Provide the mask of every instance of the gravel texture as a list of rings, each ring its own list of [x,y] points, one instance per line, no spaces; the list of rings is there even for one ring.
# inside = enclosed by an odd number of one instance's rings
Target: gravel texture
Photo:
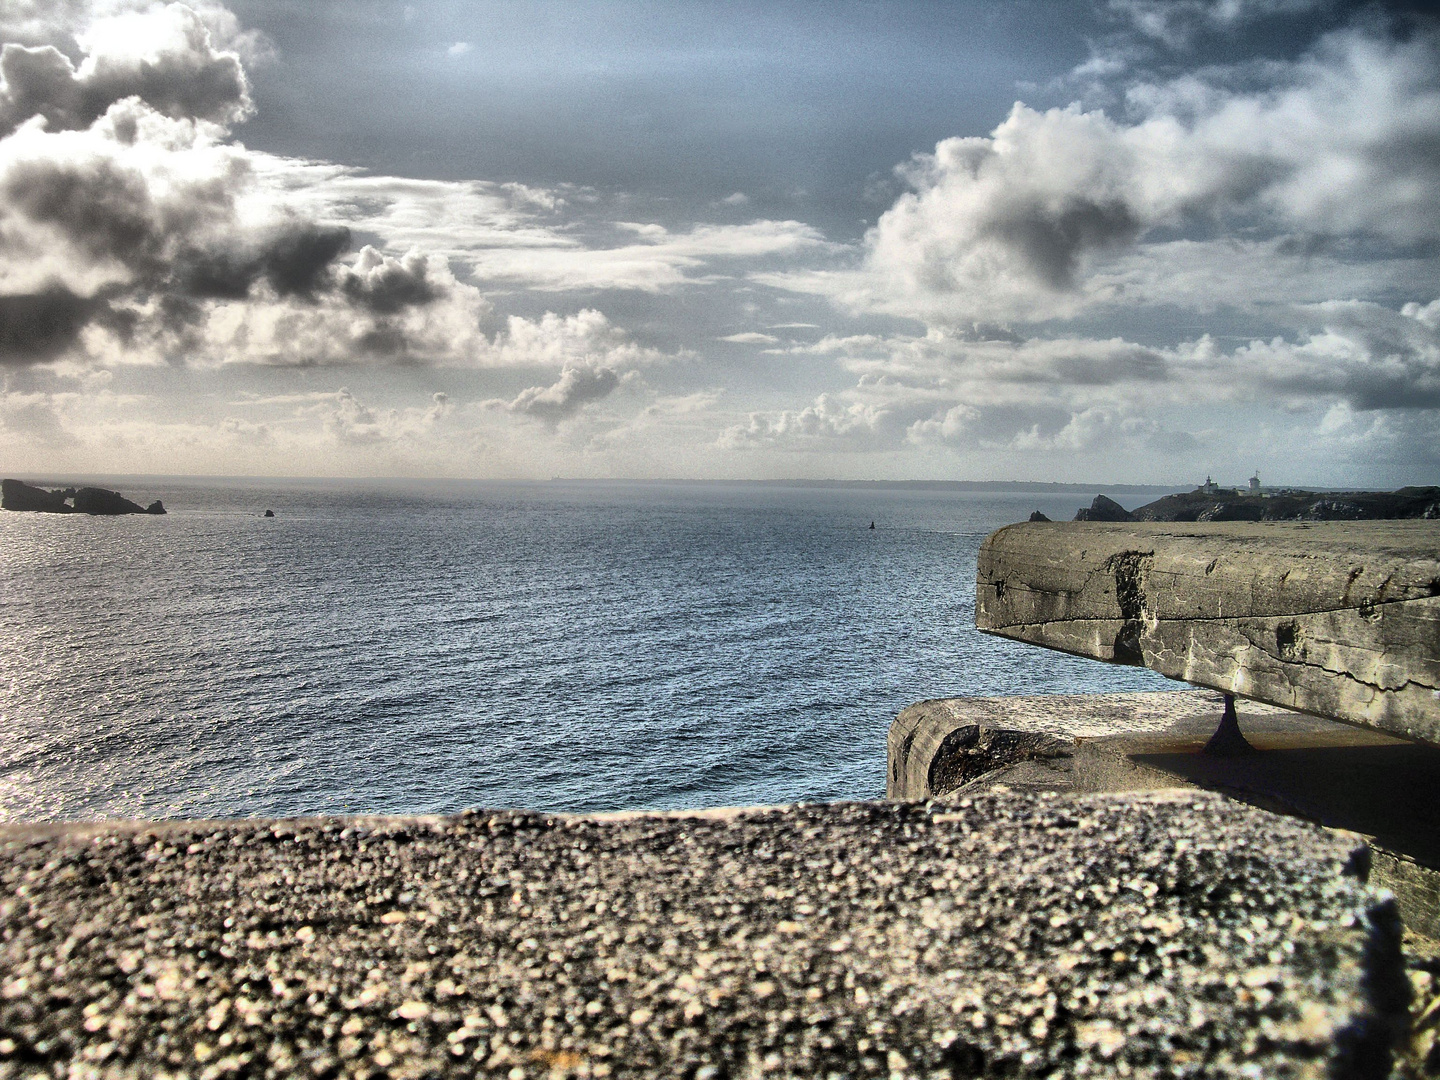
[[[1409,998],[1393,908],[1356,880],[1364,855],[1355,841],[1199,792],[1120,796],[989,796],[949,803],[839,804],[685,816],[561,817],[519,812],[476,812],[449,819],[357,819],[16,827],[0,830],[0,1076],[590,1077],[935,1076],[1385,1076]]]

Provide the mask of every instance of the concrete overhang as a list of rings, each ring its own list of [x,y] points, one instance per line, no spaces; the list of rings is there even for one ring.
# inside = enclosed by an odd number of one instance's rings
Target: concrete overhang
[[[1003,528],[986,539],[978,557],[975,625],[985,632],[1104,661],[1145,666],[1171,678],[1274,705],[1440,745],[1440,520],[1296,523],[1024,523]]]

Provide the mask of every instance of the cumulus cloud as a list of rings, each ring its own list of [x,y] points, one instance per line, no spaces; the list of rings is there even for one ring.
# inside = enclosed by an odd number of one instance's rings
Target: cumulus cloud
[[[1440,408],[1440,302],[1405,304],[1399,311],[1366,301],[1313,304],[1296,313],[1308,324],[1289,337],[1250,341],[1226,349],[1209,335],[1161,348],[1114,338],[996,338],[934,331],[922,336],[836,335],[783,352],[831,357],[858,377],[853,387],[819,395],[805,408],[757,412],[723,432],[720,443],[731,448],[891,450],[932,442],[956,448],[1050,453],[1131,447],[1180,452],[1195,448],[1194,436],[1156,418],[1204,406],[1232,409],[1263,403],[1305,412],[1320,409],[1349,419],[1382,411],[1419,411]],[[1391,424],[1383,431],[1412,430]]]
[[[809,405],[799,410],[784,410],[769,414],[753,412],[745,423],[729,427],[720,436],[717,444],[729,450],[759,445],[779,446],[791,449],[808,449],[822,443],[826,449],[872,449],[879,445],[893,444],[906,426],[903,414],[884,405],[862,401],[849,401],[822,393]]]
[[[348,296],[370,310],[382,314],[393,314],[406,308],[431,303],[439,294],[439,285],[429,277],[429,261],[420,251],[412,250],[400,259],[388,256],[367,244],[353,265],[342,269],[339,278],[341,290]]]
[[[1263,87],[1241,86],[1237,73],[1218,70],[1129,87],[1126,119],[1076,105],[1040,111],[1019,103],[989,136],[946,139],[899,170],[910,187],[867,234],[862,271],[768,275],[763,281],[832,296],[847,306],[945,322],[973,320],[1028,321],[1072,317],[1092,307],[1124,305],[1131,298],[1103,273],[1120,255],[1149,257],[1153,279],[1164,276],[1165,245],[1178,234],[1281,238],[1302,246],[1337,241],[1369,245],[1368,259],[1440,240],[1440,39],[1426,28],[1401,41],[1353,29],[1331,35],[1294,63],[1269,65]]]
[[[538,319],[510,316],[504,331],[496,335],[484,359],[489,366],[538,367],[562,367],[577,364],[596,365],[623,370],[664,362],[673,358],[657,350],[640,346],[598,310],[587,308],[567,317],[549,311]]]
[[[446,393],[434,393],[429,405],[422,409],[378,409],[364,404],[348,388],[341,388],[333,397],[333,405],[325,421],[325,430],[338,442],[354,446],[376,446],[416,440],[423,437],[451,412],[452,406]]]
[[[165,116],[200,120],[226,125],[241,121],[252,109],[248,82],[238,52],[217,48],[205,21],[189,6],[177,3],[100,18],[76,36],[85,57],[78,67],[54,45],[28,46],[10,42],[0,50],[0,133],[7,133],[31,117],[42,117],[50,130],[86,128],[117,102],[134,96]]]
[[[1293,343],[1282,339],[1252,342],[1236,350],[1231,362],[1235,376],[1264,392],[1283,397],[1329,397],[1353,411],[1440,409],[1440,304],[1439,300],[1423,305],[1411,302],[1396,312],[1376,304],[1354,301],[1324,303],[1311,309],[1322,328]]]
[[[622,384],[623,378],[615,369],[603,366],[570,364],[563,369],[557,381],[550,385],[531,387],[522,391],[504,406],[508,411],[530,417],[553,425],[578,413],[584,406],[604,399]]]
[[[229,139],[226,127],[249,108],[243,78],[230,98],[213,92],[217,72],[239,63],[235,53],[216,53],[204,24],[191,9],[173,5],[121,16],[78,37],[94,46],[66,83],[9,76],[41,54],[6,47],[6,100],[21,120],[0,142],[0,353],[0,363],[13,366],[56,361],[232,363],[473,362],[488,344],[478,325],[488,308],[475,287],[457,281],[443,258],[413,250],[397,257],[367,246],[351,261],[349,226],[307,216],[285,201],[254,154]],[[126,70],[157,82],[95,111]]]
[[[586,309],[568,317],[549,312],[536,321],[511,316],[505,331],[495,337],[488,355],[493,366],[518,367],[560,367],[560,373],[553,383],[528,387],[511,399],[490,399],[485,406],[534,419],[553,427],[581,412],[586,406],[602,401],[623,385],[639,381],[639,368],[674,359],[662,353],[636,345],[598,310]]]

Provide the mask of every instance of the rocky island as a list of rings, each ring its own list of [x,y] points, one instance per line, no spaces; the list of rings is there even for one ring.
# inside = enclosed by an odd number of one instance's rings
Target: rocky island
[[[144,507],[127,499],[118,492],[96,487],[86,487],[49,490],[14,479],[0,480],[0,507],[4,510],[63,514],[80,513],[96,516],[115,516],[129,514],[164,515],[166,511],[161,501],[157,500]]]

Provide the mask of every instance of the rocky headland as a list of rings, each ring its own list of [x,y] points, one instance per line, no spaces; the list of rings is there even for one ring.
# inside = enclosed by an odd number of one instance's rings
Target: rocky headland
[[[1259,492],[1217,489],[1212,485],[1186,493],[1166,496],[1131,511],[1104,495],[1098,495],[1090,507],[1078,510],[1074,520],[1112,522],[1337,521],[1440,518],[1440,487],[1407,487],[1391,492],[1318,492],[1288,489]]]
[[[16,511],[67,514],[80,513],[96,516],[115,516],[129,514],[164,515],[166,511],[161,501],[156,500],[147,506],[142,506],[111,490],[93,487],[46,489],[8,478],[0,482],[0,509]]]

